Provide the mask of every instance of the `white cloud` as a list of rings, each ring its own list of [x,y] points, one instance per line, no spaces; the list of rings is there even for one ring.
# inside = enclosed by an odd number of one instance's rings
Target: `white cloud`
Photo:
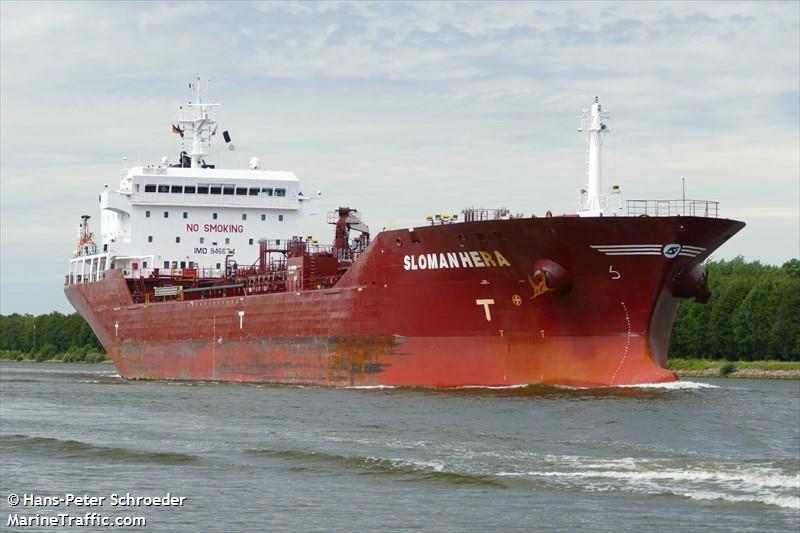
[[[800,52],[799,3],[506,2],[466,3],[266,2],[190,2],[40,3],[0,2],[0,294],[0,312],[68,309],[60,295],[61,275],[73,245],[75,224],[82,213],[96,214],[96,196],[104,183],[115,184],[124,154],[132,161],[154,161],[177,150],[168,124],[187,95],[184,83],[197,72],[212,78],[211,97],[224,103],[220,118],[235,137],[240,159],[257,153],[269,167],[295,170],[308,190],[323,189],[326,207],[347,204],[359,207],[372,227],[413,225],[432,212],[455,211],[470,204],[503,205],[522,212],[571,211],[585,174],[583,138],[575,132],[577,112],[597,93],[612,114],[612,133],[605,146],[605,176],[632,197],[674,196],[684,176],[693,195],[721,200],[722,214],[741,216],[750,225],[719,252],[723,258],[740,254],[776,264],[797,255],[798,225],[792,221],[800,196]],[[318,222],[313,232],[327,241],[326,226]]]

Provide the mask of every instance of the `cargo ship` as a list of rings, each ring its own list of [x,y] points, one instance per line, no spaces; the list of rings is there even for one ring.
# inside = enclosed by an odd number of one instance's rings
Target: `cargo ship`
[[[323,200],[317,195],[303,195],[295,173],[264,169],[255,157],[247,169],[223,169],[208,161],[218,126],[198,79],[191,85],[191,99],[170,126],[181,147],[177,160],[122,169],[119,186],[100,192],[100,236],[91,233],[88,214],[81,217],[78,244],[65,279],[65,296],[91,327],[123,377],[133,379],[208,380],[355,387],[386,386],[458,387],[542,384],[582,387],[603,387],[672,381],[678,378],[666,368],[670,334],[678,303],[688,297],[705,303],[710,295],[702,261],[743,227],[745,223],[719,217],[718,202],[699,200],[623,200],[618,186],[602,189],[601,150],[608,117],[597,99],[582,113],[581,128],[589,144],[588,183],[582,188],[575,214],[517,214],[505,209],[467,208],[453,214],[433,214],[414,227],[370,233],[364,211],[342,206],[327,214],[333,231],[327,244],[300,234],[300,223]],[[230,134],[224,131],[220,140],[233,150]]]

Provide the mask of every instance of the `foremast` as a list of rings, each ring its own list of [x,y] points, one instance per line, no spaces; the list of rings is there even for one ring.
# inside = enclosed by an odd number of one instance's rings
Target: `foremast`
[[[602,177],[601,158],[602,138],[605,133],[609,131],[607,126],[608,112],[603,111],[598,97],[596,97],[590,109],[584,109],[581,119],[581,126],[578,131],[585,133],[589,144],[588,175],[587,187],[581,191],[581,205],[578,213],[580,217],[603,216],[615,216],[621,213],[621,200],[618,186],[612,187],[611,194],[602,194]]]

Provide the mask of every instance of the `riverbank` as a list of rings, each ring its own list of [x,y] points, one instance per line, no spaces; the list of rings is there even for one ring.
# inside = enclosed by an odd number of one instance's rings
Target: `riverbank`
[[[682,378],[693,377],[716,377],[758,379],[785,379],[800,380],[800,361],[795,362],[787,361],[735,361],[696,359],[683,359],[678,358],[669,360],[668,368]],[[51,364],[74,363],[113,364],[112,360],[106,358],[104,354],[91,354],[84,356],[84,360],[78,360],[62,355],[51,359],[37,361],[35,358],[28,358],[20,356],[9,357],[8,352],[4,353],[0,352],[0,360],[8,362],[21,362],[28,363],[35,362]]]
[[[113,360],[106,358],[99,360],[66,361],[62,359],[51,359],[40,361],[33,359],[5,359],[0,357],[0,363],[21,363],[52,364],[95,364],[112,365],[114,364]]]
[[[668,368],[681,377],[716,377],[762,379],[791,379],[800,380],[800,361],[736,361],[693,359],[676,359],[669,359]]]
[[[59,353],[55,354],[47,353],[34,354],[22,352],[18,350],[0,350],[0,360],[5,361],[52,363],[91,363],[89,364],[111,362],[104,353],[76,351],[76,352]]]

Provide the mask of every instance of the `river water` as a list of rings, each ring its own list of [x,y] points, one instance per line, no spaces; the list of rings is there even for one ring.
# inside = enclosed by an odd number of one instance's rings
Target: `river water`
[[[143,516],[149,531],[476,531],[621,530],[799,531],[800,527],[800,385],[799,381],[695,379],[668,385],[597,390],[571,390],[541,387],[496,390],[481,388],[446,391],[419,389],[330,389],[209,383],[133,382],[120,379],[112,365],[76,365],[1,363],[0,372],[0,530],[22,530],[12,521],[69,514],[83,518],[93,512],[108,518]],[[63,497],[69,495],[106,498],[101,503],[47,505],[24,499],[26,495]],[[118,500],[129,493],[134,497],[184,497],[183,505],[155,506],[151,500]],[[21,498],[16,507],[8,504],[12,494]]]

